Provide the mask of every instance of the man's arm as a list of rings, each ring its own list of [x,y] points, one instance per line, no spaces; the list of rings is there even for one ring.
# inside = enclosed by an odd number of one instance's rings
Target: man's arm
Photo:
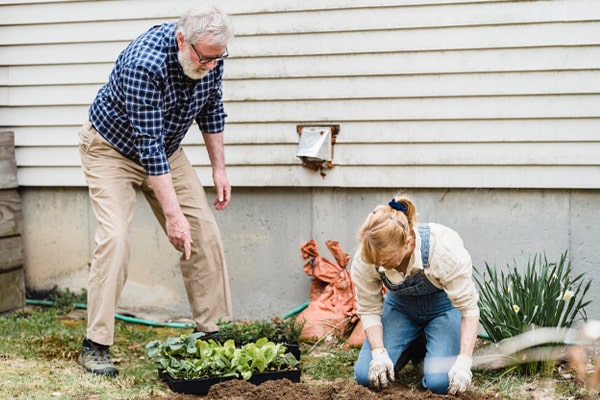
[[[226,174],[225,165],[223,132],[218,133],[203,133],[204,142],[208,153],[212,168],[212,173],[213,181],[217,194],[217,196],[213,204],[217,210],[224,210],[230,202],[231,196],[231,188]]]
[[[162,208],[166,220],[165,224],[168,238],[171,244],[176,248],[184,252],[186,259],[189,259],[191,255],[191,231],[189,223],[185,217],[179,205],[173,185],[171,174],[166,174],[148,177],[151,185],[155,193]]]

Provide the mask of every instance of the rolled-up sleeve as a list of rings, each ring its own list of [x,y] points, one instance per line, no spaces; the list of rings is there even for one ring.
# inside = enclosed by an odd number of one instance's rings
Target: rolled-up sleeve
[[[381,325],[381,317],[383,306],[383,301],[382,282],[375,266],[364,263],[360,255],[360,251],[357,251],[353,259],[351,266],[351,271],[352,279],[356,289],[357,308],[357,312],[361,320],[364,330],[372,326]]]
[[[214,76],[215,86],[208,100],[202,109],[196,121],[202,133],[220,133],[224,131],[225,127],[225,122],[227,115],[225,111],[222,99],[222,79],[224,67],[221,60],[219,67],[213,70],[215,77]]]
[[[447,294],[449,299],[454,307],[458,309],[463,317],[475,316],[479,316],[479,309],[478,304],[479,296],[472,276],[473,272],[473,267],[470,255],[464,246],[463,241],[455,231],[447,228],[443,228],[432,233],[438,237],[435,238],[435,249],[431,262],[431,279],[433,283],[442,287]]]
[[[139,66],[135,68],[126,69],[123,74],[123,88],[126,111],[133,129],[132,133],[135,138],[134,142],[137,149],[139,161],[148,175],[162,175],[170,172],[170,168],[165,150],[163,126],[164,126],[164,114],[162,108],[163,96],[159,86],[159,77],[152,74],[144,68]]]

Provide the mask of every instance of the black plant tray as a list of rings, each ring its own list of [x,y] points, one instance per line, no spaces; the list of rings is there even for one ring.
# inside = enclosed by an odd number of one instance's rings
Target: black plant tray
[[[298,343],[291,344],[287,343],[284,343],[282,344],[286,346],[288,352],[292,353],[297,360],[300,361],[301,359],[301,351]]]
[[[163,371],[159,370],[158,373],[160,378],[167,383],[170,389],[174,392],[180,393],[204,395],[207,394],[211,386],[216,384],[234,379],[242,379],[235,377],[217,377],[194,379],[187,380],[181,379],[175,379]],[[300,382],[301,373],[300,369],[289,370],[271,371],[253,374],[248,381],[254,385],[258,385],[267,381],[286,378],[295,383]]]

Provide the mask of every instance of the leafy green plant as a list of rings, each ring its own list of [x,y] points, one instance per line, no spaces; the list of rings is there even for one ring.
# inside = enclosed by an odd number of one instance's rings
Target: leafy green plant
[[[78,304],[85,304],[87,301],[87,289],[81,289],[79,294],[72,291],[68,288],[62,289],[55,285],[52,290],[50,296],[50,300],[54,303],[54,307],[56,307],[61,313],[66,314],[76,309]]]
[[[294,318],[274,318],[270,320],[246,321],[225,321],[219,320],[217,323],[219,330],[220,341],[224,342],[228,340],[233,340],[236,345],[240,346],[250,342],[254,342],[263,337],[275,343],[284,343],[293,344],[297,343],[303,328],[304,322],[298,321]]]
[[[271,339],[278,342],[289,343],[298,343],[304,326],[306,322],[304,319],[303,321],[297,320],[294,316],[289,318],[285,318],[279,319],[277,318],[273,320],[276,327],[276,336]]]
[[[579,320],[588,320],[585,308],[591,301],[584,299],[592,282],[585,279],[583,273],[573,277],[571,264],[567,257],[567,252],[563,252],[558,263],[549,262],[544,254],[535,255],[524,268],[519,268],[516,262],[506,273],[491,267],[486,263],[484,273],[475,269],[475,280],[479,288],[480,300],[480,322],[491,341],[497,343],[505,339],[516,336],[532,328],[543,327],[569,328]],[[524,363],[523,371],[528,373],[543,370],[548,367],[542,362]]]
[[[154,359],[158,369],[177,379],[193,379],[213,377],[240,377],[247,380],[256,372],[263,372],[271,370],[281,370],[295,368],[298,362],[293,355],[285,353],[286,349],[284,345],[271,342],[266,338],[261,338],[254,342],[247,343],[241,347],[236,347],[234,340],[228,340],[221,344],[211,340],[205,341],[200,339],[201,333],[189,334],[183,334],[178,337],[171,337],[163,341],[156,340],[148,343],[146,347],[149,357]]]

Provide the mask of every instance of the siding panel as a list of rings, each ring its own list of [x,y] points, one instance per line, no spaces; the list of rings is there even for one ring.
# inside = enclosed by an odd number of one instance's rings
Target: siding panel
[[[293,124],[297,121],[327,121],[331,123],[337,121],[370,121],[374,125],[380,121],[414,120],[444,120],[558,118],[596,118],[600,104],[600,94],[580,96],[566,95],[531,96],[423,98],[409,99],[377,99],[370,101],[362,99],[297,101],[293,100],[228,102],[227,109],[231,123],[270,123],[276,115],[278,121]],[[18,126],[25,121],[31,126],[72,124],[79,126],[87,114],[87,105],[76,106],[8,107],[0,108],[0,119],[11,126]]]
[[[584,118],[597,116],[600,103],[600,95],[575,96],[571,95],[518,96],[431,98],[401,99],[376,99],[369,102],[363,99],[296,101],[287,100],[277,101],[263,101],[229,102],[228,107],[233,122],[253,122],[257,121],[268,122],[274,113],[280,121],[312,120],[329,121],[368,120],[372,121],[391,120],[437,120],[527,118]]]
[[[600,36],[600,22],[569,22],[535,24],[456,27],[442,28],[390,29],[386,30],[274,34],[236,37],[230,46],[233,54],[239,57],[259,57],[306,56],[340,54],[344,55],[401,52],[523,48],[597,45],[596,38]],[[108,41],[100,41],[92,45],[84,42],[41,44],[7,44],[0,48],[0,57],[18,65],[54,64],[68,62],[107,62],[112,60],[134,35],[133,32],[122,40]],[[136,34],[145,29],[135,29]]]
[[[348,122],[344,124],[343,130],[337,141],[336,150],[341,144],[384,143],[396,142],[403,143],[497,143],[512,142],[525,143],[548,142],[596,142],[600,131],[600,118],[578,119],[577,136],[572,133],[573,122],[569,120],[551,119],[542,119],[518,120],[513,119],[468,121],[462,120],[444,121],[394,121],[380,122],[375,126],[368,122]],[[248,124],[229,123],[225,140],[227,145],[246,145],[275,143],[282,144],[286,143],[297,145],[298,139],[295,126],[288,123]],[[15,138],[16,145],[20,148],[40,146],[71,146],[77,143],[79,124],[72,126],[47,126],[19,128]],[[192,127],[184,142],[185,147],[204,143],[197,127]]]
[[[562,143],[559,147],[553,143],[537,143],[451,143],[435,143],[389,144],[384,147],[377,144],[340,144],[336,152],[336,165],[346,167],[379,166],[437,166],[441,167],[452,166],[503,166],[507,165],[518,166],[554,166],[558,163],[564,166],[596,166],[600,152],[600,143],[595,142],[581,143]],[[225,153],[229,166],[251,167],[275,164],[292,168],[298,161],[295,156],[296,144],[245,145],[230,145]],[[30,147],[21,149],[16,152],[16,160],[21,167],[78,167],[80,162],[78,151],[72,147],[54,146],[50,147]],[[193,159],[198,166],[209,167],[210,163],[203,146],[187,146],[186,154]]]
[[[333,77],[327,80],[328,84],[325,90],[316,90],[322,78],[273,79],[237,79],[226,82],[224,90],[224,99],[228,102],[240,102],[251,98],[255,101],[288,101],[354,99],[362,99],[366,101],[373,99],[467,97],[521,95],[600,94],[600,71],[583,70],[566,72],[505,73],[487,74],[476,73],[470,74],[439,74],[421,75],[353,77]],[[0,104],[11,106],[64,105],[89,103],[94,97],[98,89],[99,84],[59,85],[20,85],[11,88],[9,97],[8,88],[0,88]]]
[[[317,13],[325,11],[333,17],[342,10],[349,10],[357,12],[402,9],[404,17],[403,23],[422,24],[433,18],[438,21],[445,19],[452,21],[459,19],[472,22],[495,21],[495,13],[502,21],[509,16],[517,21],[541,21],[565,18],[574,15],[581,19],[581,11],[594,5],[594,0],[579,1],[575,3],[556,1],[557,5],[551,8],[531,2],[516,6],[508,2],[499,7],[494,0],[415,0],[380,0],[367,6],[363,0],[311,0],[300,3],[294,0],[263,0],[258,2],[230,1],[222,5],[223,9],[235,16],[259,14],[263,16],[276,15],[280,19],[281,14],[300,15],[308,12]],[[161,19],[177,18],[181,10],[197,5],[196,0],[179,0],[177,4],[156,0],[118,0],[106,1],[66,0],[33,1],[0,1],[3,11],[0,15],[0,24],[13,25],[48,23],[61,23],[77,21],[110,21],[122,19]],[[301,24],[294,18],[295,26],[311,25],[311,20]],[[31,13],[31,3],[35,3],[37,13]],[[256,31],[256,24],[250,23],[252,31]],[[327,23],[327,16],[318,21]],[[471,7],[474,3],[478,7]]]
[[[251,168],[253,174],[248,174],[248,167],[232,166],[228,168],[228,178],[235,183],[234,187],[300,187],[343,188],[390,188],[394,190],[398,188],[496,188],[522,189],[525,185],[529,189],[597,189],[597,183],[600,179],[600,169],[596,166],[534,166],[530,167],[516,166],[446,166],[441,173],[439,166],[370,166],[357,169],[347,168],[334,168],[326,172],[325,178],[309,170],[280,165],[274,166],[256,166]],[[62,167],[56,168],[24,167],[18,170],[18,178],[20,186],[40,186],[40,180],[48,187],[74,187],[86,185],[80,167]],[[212,181],[210,167],[195,167],[202,182],[209,185]],[[389,184],[390,176],[394,178],[394,185]]]
[[[230,168],[228,174],[234,186],[394,187],[432,187],[589,188],[600,187],[598,155],[600,119],[600,2],[593,0],[522,1],[380,1],[368,8],[360,0],[292,1],[267,0],[259,3],[234,0],[222,5],[231,13],[237,35],[230,47],[231,58],[227,60],[224,87],[228,118],[226,158]],[[181,11],[197,2],[193,1],[116,1],[0,2],[0,61],[0,97],[0,125],[14,131],[19,181],[24,186],[84,186],[77,150],[77,131],[86,116],[88,104],[108,76],[115,57],[130,40],[152,24],[176,19]],[[296,155],[297,143],[296,124],[335,123],[342,125],[334,150],[334,168],[323,177],[301,167]],[[209,163],[196,127],[183,142],[205,184],[211,184]]]
[[[315,77],[319,78],[336,77],[400,76],[405,75],[417,76],[425,74],[536,72],[540,71],[565,72],[583,70],[597,70],[600,57],[600,46],[583,46],[579,47],[560,47],[520,49],[495,49],[481,50],[358,54],[352,55],[352,69],[346,55],[326,55],[306,57],[252,57],[242,58],[234,54],[227,60],[225,72],[227,78],[233,80],[244,80],[258,78],[268,78],[283,79]],[[7,85],[9,75],[11,85],[24,85],[94,83],[100,85],[106,81],[112,67],[112,61],[120,49],[113,49],[106,62],[87,64],[93,60],[71,61],[75,63],[68,69],[64,64],[25,65],[21,66],[13,64],[9,67],[0,67],[0,82]],[[66,62],[74,56],[72,54],[59,61]],[[87,52],[97,58],[96,52]]]
[[[495,48],[510,48],[560,46],[574,46],[595,44],[600,33],[600,25],[596,22],[584,22],[580,23],[558,23],[486,26],[440,28],[390,29],[379,31],[334,32],[279,35],[261,35],[259,41],[252,37],[238,37],[232,46],[241,57],[256,54],[262,56],[278,56],[367,53],[380,52],[428,51],[451,50],[461,50]],[[507,41],[507,36],[511,38],[510,42]]]

